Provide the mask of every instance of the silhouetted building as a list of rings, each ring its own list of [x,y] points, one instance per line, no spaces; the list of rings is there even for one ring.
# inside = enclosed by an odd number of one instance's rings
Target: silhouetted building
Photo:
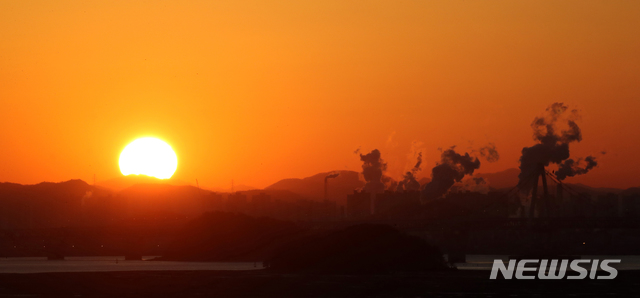
[[[354,193],[347,196],[347,218],[358,218],[368,216],[372,214],[372,194],[367,192],[354,190]]]
[[[384,193],[376,194],[374,201],[374,214],[383,214],[397,206],[404,205],[420,205],[420,191],[401,191],[397,192],[391,191],[385,191]]]
[[[640,214],[640,197],[639,193],[634,195],[629,195],[621,197],[620,212],[621,216],[626,217],[638,217]]]
[[[448,218],[459,217],[468,218],[507,218],[509,215],[509,199],[500,193],[492,192],[485,194],[477,192],[463,191],[465,192],[449,193],[442,199],[441,207],[438,216]]]
[[[603,195],[598,196],[595,202],[593,210],[594,210],[594,216],[601,217],[618,217],[619,213],[618,207],[619,203],[619,196],[610,192],[609,194]]]
[[[338,212],[337,203],[333,201],[327,200],[323,200],[322,202],[318,202],[317,207],[318,211],[314,213],[318,216],[314,219],[316,220],[333,220],[337,219],[338,215]]]
[[[248,204],[246,195],[245,195],[241,193],[237,192],[228,195],[226,205],[226,210],[230,212],[242,212],[246,211]]]
[[[260,193],[252,196],[250,207],[250,213],[253,215],[262,216],[266,216],[271,214],[272,201],[270,196],[264,193]]]
[[[579,217],[589,217],[593,215],[593,208],[592,201],[589,194],[580,194],[578,195],[571,195],[570,201],[569,201],[571,213],[570,216]]]
[[[205,210],[208,211],[221,211],[225,210],[225,203],[224,199],[222,195],[217,193],[211,193],[207,196],[205,196],[203,204],[205,206]]]

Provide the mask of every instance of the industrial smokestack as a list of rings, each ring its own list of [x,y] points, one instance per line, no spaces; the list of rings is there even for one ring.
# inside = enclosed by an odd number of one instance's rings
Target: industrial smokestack
[[[327,200],[328,198],[328,179],[330,179],[338,177],[340,173],[338,172],[331,172],[333,173],[329,173],[324,179],[324,200]]]

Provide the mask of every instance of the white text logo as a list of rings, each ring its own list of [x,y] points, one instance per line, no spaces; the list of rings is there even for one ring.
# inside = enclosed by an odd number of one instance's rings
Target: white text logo
[[[515,279],[537,279],[554,279],[562,279],[566,276],[567,279],[585,279],[588,275],[590,279],[614,279],[617,275],[617,270],[608,265],[612,263],[620,263],[621,259],[611,259],[601,260],[579,259],[571,261],[565,259],[561,260],[554,259],[550,260],[544,259],[523,259],[516,263],[516,260],[510,260],[507,267],[501,259],[495,259],[493,265],[491,272],[490,279],[496,279],[499,271],[505,279],[511,279],[515,275]],[[589,265],[590,271],[579,264]],[[567,270],[568,266],[572,272],[567,276]]]

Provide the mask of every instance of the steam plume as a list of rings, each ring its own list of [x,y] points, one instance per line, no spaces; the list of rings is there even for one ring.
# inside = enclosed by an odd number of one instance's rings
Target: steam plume
[[[334,172],[329,174],[324,178],[325,182],[329,179],[335,178],[339,176],[341,174],[338,172]]]
[[[468,181],[464,181],[463,187],[464,189],[472,192],[476,192],[486,194],[489,192],[489,186],[487,182],[484,178],[480,177],[471,177],[473,178],[466,180]]]
[[[480,161],[476,158],[471,157],[468,152],[462,155],[455,152],[453,147],[442,152],[441,158],[441,162],[432,169],[432,178],[431,182],[427,183],[422,191],[421,196],[422,200],[429,200],[438,198],[445,194],[455,182],[459,182],[463,179],[465,175],[472,175],[474,171],[480,167]]]
[[[403,180],[399,182],[396,191],[404,191],[402,190],[416,191],[420,189],[420,184],[415,177],[416,173],[417,173],[421,170],[422,156],[422,152],[418,152],[417,161],[414,167],[403,176]]]
[[[494,143],[489,143],[488,145],[484,147],[479,149],[479,154],[483,157],[489,162],[494,162],[498,161],[500,157],[498,152]]]
[[[567,177],[572,177],[578,175],[586,174],[590,170],[596,166],[597,164],[596,158],[592,156],[589,156],[583,159],[579,158],[576,162],[572,159],[568,159],[561,163],[559,169],[555,173],[559,180],[563,180]],[[584,161],[585,165],[582,165]]]
[[[338,172],[331,172],[333,173],[329,173],[324,179],[324,199],[327,200],[328,198],[328,180],[334,178],[338,177],[341,174]]]
[[[364,189],[365,191],[373,193],[379,193],[385,191],[385,185],[382,180],[383,176],[383,172],[387,169],[387,164],[381,159],[381,155],[379,150],[375,149],[369,153],[364,155],[360,153],[360,158],[363,162],[363,166],[362,164],[364,178],[366,182]]]
[[[532,182],[530,178],[540,165],[547,166],[551,163],[560,164],[565,160],[569,158],[569,144],[573,142],[578,142],[582,140],[581,130],[574,120],[579,117],[577,110],[572,110],[568,113],[568,108],[562,103],[554,103],[546,109],[545,116],[535,118],[531,125],[534,132],[534,139],[539,143],[531,147],[526,147],[522,149],[522,154],[520,161],[519,187],[522,192],[528,193],[532,187]]]
[[[422,152],[419,152],[417,157],[417,161],[415,166],[414,167],[411,172],[415,174],[421,170],[422,156]]]

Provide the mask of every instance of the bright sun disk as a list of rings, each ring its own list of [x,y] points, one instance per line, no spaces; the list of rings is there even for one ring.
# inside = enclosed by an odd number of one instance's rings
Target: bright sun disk
[[[119,166],[122,173],[125,176],[133,174],[138,175],[144,175],[154,177],[161,179],[168,179],[173,175],[177,168],[177,156],[169,144],[159,139],[151,137],[138,138],[126,146],[120,155],[119,162]]]

